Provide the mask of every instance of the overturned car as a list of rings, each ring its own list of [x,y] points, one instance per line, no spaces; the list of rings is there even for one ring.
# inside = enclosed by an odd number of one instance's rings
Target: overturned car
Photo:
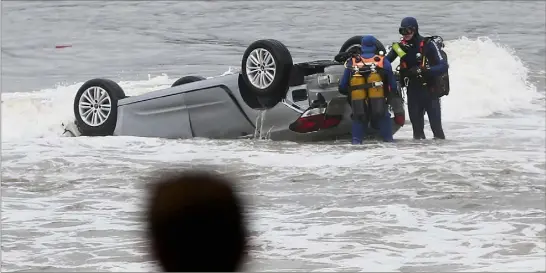
[[[335,60],[319,60],[294,64],[289,50],[280,41],[268,39],[256,41],[249,45],[242,57],[241,71],[237,73],[208,79],[198,76],[186,76],[179,79],[168,88],[150,92],[136,96],[127,96],[120,86],[112,80],[97,78],[85,82],[76,93],[73,105],[75,121],[64,125],[65,135],[74,136],[105,136],[109,135],[169,138],[190,138],[194,137],[215,138],[233,138],[250,137],[258,135],[274,140],[312,141],[342,138],[350,135],[351,121],[351,109],[346,96],[339,93],[338,89],[339,79],[343,75],[345,59],[339,56],[360,48],[361,36],[354,36],[343,44]],[[391,92],[388,99],[391,115],[404,115],[404,100],[399,92]],[[378,54],[384,54],[386,48],[377,41]],[[400,126],[393,122],[393,134],[399,130]],[[377,128],[370,127],[370,133],[377,136]]]

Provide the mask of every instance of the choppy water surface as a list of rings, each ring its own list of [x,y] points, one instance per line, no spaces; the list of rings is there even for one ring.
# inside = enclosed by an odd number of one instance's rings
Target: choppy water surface
[[[248,269],[264,271],[494,271],[545,271],[545,161],[544,60],[545,2],[465,2],[442,3],[426,2],[409,12],[407,3],[388,2],[373,8],[386,16],[361,16],[360,31],[346,25],[355,7],[352,3],[318,2],[90,2],[16,2],[2,3],[2,271],[150,271],[155,269],[147,256],[142,234],[141,211],[148,177],[159,168],[209,167],[241,179],[239,189],[247,198],[252,225],[252,249]],[[331,58],[346,39],[356,34],[373,33],[387,44],[399,38],[396,32],[402,14],[415,14],[425,34],[441,34],[447,41],[446,51],[450,56],[452,93],[442,101],[447,141],[411,141],[411,125],[403,128],[393,144],[371,143],[355,148],[344,141],[303,144],[262,140],[171,140],[129,137],[61,138],[61,121],[72,120],[72,99],[84,80],[99,76],[115,79],[130,96],[168,86],[182,75],[218,76],[239,66],[242,52],[253,40],[265,37],[279,39],[289,47],[296,61]],[[504,18],[528,18],[516,24]],[[55,49],[56,44],[71,44],[71,48]]]

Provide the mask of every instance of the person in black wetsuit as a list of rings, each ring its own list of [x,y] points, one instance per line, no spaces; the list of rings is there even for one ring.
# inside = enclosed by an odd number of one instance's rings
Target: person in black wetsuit
[[[425,139],[424,128],[424,113],[426,110],[434,137],[438,139],[445,139],[441,116],[440,96],[437,90],[437,78],[448,71],[448,66],[447,59],[443,57],[436,43],[432,42],[426,42],[425,38],[419,34],[419,28],[417,20],[412,17],[406,17],[401,21],[399,32],[403,37],[400,42],[394,44],[386,58],[391,62],[400,56],[400,75],[402,79],[407,77],[409,80],[407,88],[407,98],[408,110],[413,129],[413,139]]]

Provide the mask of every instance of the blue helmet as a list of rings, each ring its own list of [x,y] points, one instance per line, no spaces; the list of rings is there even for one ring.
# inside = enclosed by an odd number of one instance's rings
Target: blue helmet
[[[377,44],[377,41],[375,37],[371,35],[364,35],[361,40],[361,51],[363,54],[366,53],[375,53],[377,49],[376,42]]]

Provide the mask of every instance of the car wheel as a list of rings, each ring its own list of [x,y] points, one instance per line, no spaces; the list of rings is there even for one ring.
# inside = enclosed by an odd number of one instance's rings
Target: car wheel
[[[266,107],[271,108],[279,102],[285,97],[289,87],[290,74],[293,64],[292,56],[286,46],[276,40],[268,39],[266,40],[259,40],[252,43],[246,50],[243,55],[242,62],[242,74],[243,80],[248,90],[251,94],[258,97],[260,101],[269,101]]]
[[[191,76],[187,76],[180,78],[174,82],[171,86],[172,87],[178,86],[184,84],[198,81],[203,80],[207,79],[206,78],[199,76],[193,76],[189,75]]]
[[[82,135],[87,136],[104,136],[113,134],[117,120],[117,107],[119,99],[126,97],[124,92],[120,86],[115,82],[107,79],[93,79],[84,83],[77,92],[74,101],[74,113],[77,125]]]
[[[354,36],[350,38],[344,43],[340,49],[339,53],[351,51],[349,50],[356,48],[360,53],[361,41],[361,40],[363,36],[359,35],[358,36]],[[387,54],[385,46],[378,40],[376,38],[376,47],[377,49],[375,53],[379,55],[380,50],[381,52],[382,50],[384,54]]]

